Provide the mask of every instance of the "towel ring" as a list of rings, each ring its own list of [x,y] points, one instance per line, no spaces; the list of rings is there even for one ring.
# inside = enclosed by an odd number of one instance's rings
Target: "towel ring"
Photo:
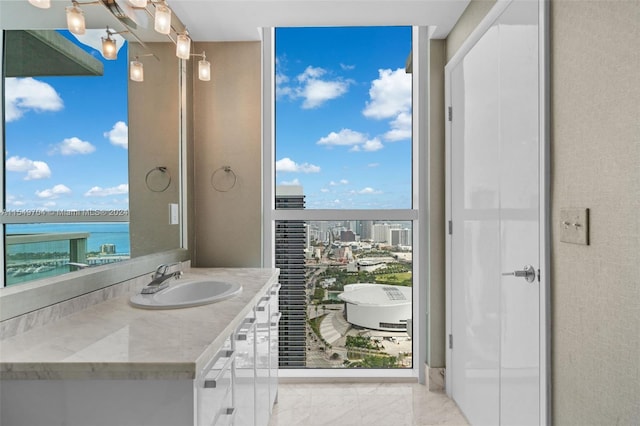
[[[145,177],[145,183],[148,189],[153,192],[163,192],[170,186],[171,182],[171,176],[166,166],[158,166],[148,171]]]
[[[213,171],[210,179],[211,185],[216,191],[221,192],[227,192],[231,190],[236,185],[237,181],[237,177],[235,173],[230,166],[223,166]],[[224,175],[219,175],[219,171],[225,171]],[[232,182],[229,184],[228,182],[225,184],[224,180]]]

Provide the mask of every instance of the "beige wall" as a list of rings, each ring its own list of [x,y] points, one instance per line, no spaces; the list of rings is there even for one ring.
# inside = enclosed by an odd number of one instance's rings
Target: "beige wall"
[[[597,425],[610,424],[637,424],[640,420],[640,253],[640,83],[640,1],[551,1],[551,150],[552,262],[551,267],[552,307],[552,419],[555,424]],[[591,213],[591,243],[588,247],[559,242],[559,210],[565,207],[588,207]],[[485,1],[473,1],[447,40],[447,57],[451,59],[463,40],[489,10]]]
[[[428,196],[428,218],[429,222],[428,241],[428,266],[427,270],[429,283],[428,310],[428,338],[426,363],[432,368],[440,368],[445,367],[446,350],[445,341],[445,321],[446,307],[445,294],[446,284],[445,277],[445,195],[444,191],[445,183],[445,137],[444,126],[445,122],[444,107],[444,68],[446,61],[446,45],[445,40],[430,40],[429,45],[429,129],[428,158],[429,165]]]
[[[195,250],[194,265],[204,267],[261,267],[261,211],[261,44],[257,42],[218,42],[214,43],[195,43],[193,52],[205,51],[212,67],[212,78],[210,82],[200,82],[195,77],[193,86],[194,184],[193,201],[195,205]],[[227,192],[218,192],[211,186],[211,174],[222,166],[230,166],[237,177],[236,185]],[[216,180],[225,178],[225,171],[220,171],[215,175]],[[230,182],[219,182],[222,190]]]
[[[555,1],[551,3],[552,87],[552,213],[553,233],[552,244],[553,411],[555,424],[638,424],[640,420],[640,0],[578,2]],[[591,244],[586,247],[559,242],[559,210],[565,207],[588,207],[591,214]]]
[[[486,15],[496,2],[495,0],[471,0],[464,12],[454,27],[449,34],[446,40],[446,48],[447,62],[450,60],[470,34],[475,29],[479,23]]]
[[[169,203],[178,203],[179,192],[178,183],[179,121],[178,60],[175,55],[175,45],[171,43],[147,43],[147,50],[134,43],[130,44],[130,57],[152,53],[159,59],[149,56],[139,58],[144,65],[144,82],[129,82],[129,109],[128,113],[129,151],[129,199],[130,221],[131,255],[135,257],[180,247],[178,225],[169,225]],[[148,172],[158,166],[166,166],[173,179],[165,192],[153,192],[146,187],[145,178]],[[155,173],[150,176],[152,180],[159,175]]]

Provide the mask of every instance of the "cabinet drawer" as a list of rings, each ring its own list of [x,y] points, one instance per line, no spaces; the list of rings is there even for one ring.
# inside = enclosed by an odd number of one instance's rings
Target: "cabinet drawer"
[[[196,384],[197,402],[197,424],[200,426],[207,426],[218,424],[218,419],[225,416],[228,409],[232,408],[233,402],[232,395],[233,371],[232,366],[237,353],[229,348],[226,348],[219,351],[198,379]]]

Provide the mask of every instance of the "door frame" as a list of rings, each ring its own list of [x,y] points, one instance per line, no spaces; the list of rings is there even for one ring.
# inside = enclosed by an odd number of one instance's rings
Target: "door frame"
[[[540,346],[539,350],[540,368],[540,417],[541,424],[551,425],[551,361],[550,302],[550,220],[551,216],[550,203],[550,146],[549,129],[550,95],[549,0],[537,0],[539,5],[539,142],[539,162],[540,170],[539,185],[540,191],[539,208],[540,220],[539,241],[540,253],[539,314],[540,322],[539,326]],[[501,15],[512,2],[524,0],[498,0],[494,6],[471,33],[445,67],[445,118],[448,107],[451,103],[451,74],[453,69],[466,55]],[[447,374],[445,378],[447,395],[452,398],[452,352],[449,343],[452,321],[451,273],[452,269],[452,236],[447,232],[445,244],[446,256],[446,329],[447,343],[445,341]],[[446,121],[445,128],[445,223],[446,228],[452,217],[451,174],[452,170],[451,121]]]

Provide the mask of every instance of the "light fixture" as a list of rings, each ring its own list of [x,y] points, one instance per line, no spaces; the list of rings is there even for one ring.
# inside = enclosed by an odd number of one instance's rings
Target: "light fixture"
[[[176,47],[176,55],[178,58],[188,60],[190,57],[190,51],[191,41],[190,37],[186,34],[180,34],[177,36]]]
[[[210,67],[210,63],[206,59],[205,53],[203,51],[202,55],[202,59],[198,63],[198,74],[199,80],[204,81],[210,81],[211,76]]]
[[[134,7],[145,8],[147,5],[147,0],[129,0],[129,3]]]
[[[51,4],[50,5],[50,0],[28,0],[30,4],[34,6],[42,9],[46,9],[50,8]]]
[[[157,4],[156,6],[154,22],[154,28],[158,33],[167,35],[170,34],[171,28],[171,17],[172,13],[170,9],[164,4]]]
[[[102,53],[104,58],[109,60],[113,60],[117,59],[117,49],[115,40],[111,39],[110,35],[107,35],[107,37],[102,39]]]
[[[210,62],[206,60],[206,55],[204,51],[202,54],[192,54],[189,56],[197,56],[202,58],[198,63],[198,76],[199,80],[204,81],[210,81],[211,77]]]
[[[69,31],[77,35],[81,35],[85,34],[86,29],[85,24],[84,14],[82,10],[78,7],[78,3],[76,1],[72,1],[72,6],[66,8],[67,27]]]
[[[142,63],[138,61],[138,57],[136,56],[135,60],[131,61],[129,70],[130,74],[130,79],[133,81],[140,82],[144,81],[144,70],[143,65]]]

